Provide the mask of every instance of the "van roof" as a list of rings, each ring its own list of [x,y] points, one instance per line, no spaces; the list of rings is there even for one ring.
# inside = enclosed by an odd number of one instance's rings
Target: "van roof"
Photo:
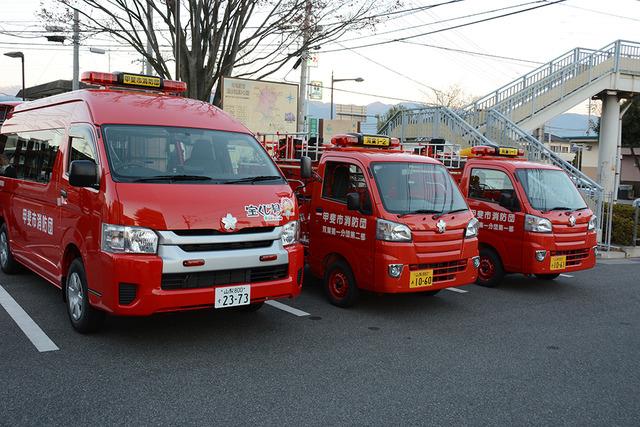
[[[202,101],[159,93],[113,89],[83,89],[19,104],[15,109],[14,114],[74,102],[84,102],[87,106],[94,123],[98,125],[113,124],[153,125],[198,128],[247,133],[253,133],[236,119],[220,109],[208,103]]]
[[[325,151],[327,156],[334,155],[337,157],[342,157],[359,158],[368,163],[377,162],[414,162],[440,164],[441,162],[433,158],[414,154],[398,150],[375,149],[349,148],[333,148],[330,150]]]

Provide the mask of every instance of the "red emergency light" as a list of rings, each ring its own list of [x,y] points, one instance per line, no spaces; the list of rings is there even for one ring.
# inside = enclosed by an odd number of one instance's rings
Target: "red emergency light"
[[[460,155],[469,157],[488,156],[515,157],[522,157],[524,154],[524,150],[508,147],[486,146],[475,146],[460,151]]]
[[[187,84],[181,81],[167,80],[159,77],[121,72],[109,73],[90,71],[82,73],[81,81],[89,84],[110,87],[108,86],[128,87],[165,92],[180,93],[187,91]]]

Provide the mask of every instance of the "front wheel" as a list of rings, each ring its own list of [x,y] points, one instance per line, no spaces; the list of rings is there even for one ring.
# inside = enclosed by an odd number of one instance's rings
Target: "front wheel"
[[[492,288],[498,286],[504,277],[504,271],[500,257],[494,250],[487,248],[481,248],[479,252],[480,260],[478,271],[478,276],[476,282],[478,285]]]
[[[87,281],[84,267],[81,260],[77,258],[70,265],[67,277],[65,289],[67,302],[67,309],[70,321],[75,330],[83,334],[97,331],[103,323],[105,317],[105,313],[92,307],[89,302]]]
[[[535,274],[535,277],[541,280],[553,280],[560,276],[558,275],[560,274]]]
[[[331,304],[344,308],[353,306],[359,297],[359,292],[352,271],[346,262],[339,260],[332,263],[327,269],[324,276],[324,286],[325,292]]]

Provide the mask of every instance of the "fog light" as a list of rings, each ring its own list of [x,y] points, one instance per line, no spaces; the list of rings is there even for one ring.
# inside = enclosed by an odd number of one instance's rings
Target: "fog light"
[[[478,269],[480,264],[480,257],[478,256],[476,256],[472,258],[472,261],[474,268]]]
[[[403,267],[403,264],[390,264],[388,267],[388,272],[389,276],[393,278],[397,278],[401,275]]]
[[[595,246],[593,248],[594,255],[597,257],[599,254],[598,248],[599,247]]]
[[[537,261],[541,262],[545,259],[547,250],[536,250],[535,253],[535,257]]]

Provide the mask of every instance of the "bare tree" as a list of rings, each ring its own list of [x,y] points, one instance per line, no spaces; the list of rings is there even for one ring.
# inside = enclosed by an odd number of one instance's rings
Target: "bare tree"
[[[443,90],[433,90],[434,94],[432,103],[438,106],[443,106],[454,110],[463,108],[465,106],[473,102],[473,97],[467,93],[458,85],[454,84]]]
[[[244,77],[262,79],[280,70],[287,64],[299,59],[305,50],[337,40],[348,31],[374,25],[389,11],[397,7],[400,3],[366,0],[181,0],[177,21],[175,0],[43,0],[40,15],[47,23],[68,23],[71,10],[77,9],[81,16],[83,34],[106,34],[122,44],[131,46],[149,62],[159,77],[174,78],[176,51],[180,64],[178,77],[189,85],[187,96],[207,101],[215,87],[214,104],[221,104],[221,80],[223,76]],[[151,53],[146,52],[147,39],[151,45]],[[308,10],[311,15],[304,21]]]

